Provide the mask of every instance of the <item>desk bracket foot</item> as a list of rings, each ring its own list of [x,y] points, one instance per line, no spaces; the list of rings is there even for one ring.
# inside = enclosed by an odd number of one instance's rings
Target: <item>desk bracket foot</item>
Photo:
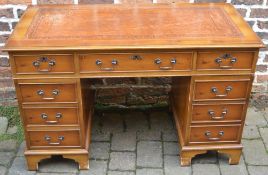
[[[181,161],[181,166],[190,166],[191,164],[191,159],[197,155],[199,154],[203,154],[207,152],[206,150],[194,150],[190,151],[183,151],[182,150],[180,159]]]
[[[234,165],[239,164],[240,158],[242,151],[241,149],[221,149],[223,150],[218,150],[218,153],[223,153],[228,155],[229,157],[229,163],[230,165]]]
[[[63,155],[64,158],[72,159],[76,162],[77,162],[79,166],[79,170],[85,170],[89,169],[89,159],[88,155]]]
[[[78,163],[79,169],[81,170],[85,170],[89,169],[89,158],[88,153],[79,153],[75,151],[74,153],[56,153],[58,152],[39,154],[28,154],[30,153],[25,154],[26,159],[28,167],[28,170],[33,171],[39,170],[38,169],[38,163],[44,159],[47,159],[52,157],[50,156],[57,155],[61,155],[62,157],[67,159],[71,159]]]
[[[30,171],[34,171],[38,170],[38,164],[41,160],[46,159],[51,157],[51,155],[26,155],[27,164],[29,172]]]

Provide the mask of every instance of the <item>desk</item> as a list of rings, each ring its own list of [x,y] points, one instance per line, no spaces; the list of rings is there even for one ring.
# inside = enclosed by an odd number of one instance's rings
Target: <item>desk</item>
[[[93,112],[94,92],[88,88],[92,78],[117,77],[172,77],[172,91],[170,97],[181,148],[181,166],[189,166],[193,156],[212,150],[228,154],[230,164],[238,164],[242,150],[241,137],[259,49],[264,45],[231,4],[153,4],[140,6],[112,5],[71,5],[37,6],[29,7],[6,44],[5,50],[9,52],[11,65],[24,129],[27,146],[25,154],[29,170],[37,170],[39,161],[52,155],[61,155],[66,158],[74,159],[79,164],[79,169],[89,169],[88,148],[90,144],[91,118]]]

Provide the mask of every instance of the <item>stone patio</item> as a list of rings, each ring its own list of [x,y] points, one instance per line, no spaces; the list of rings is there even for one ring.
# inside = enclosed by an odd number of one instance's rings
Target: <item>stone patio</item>
[[[154,111],[150,113],[136,112],[120,113],[122,114],[107,112],[100,116],[94,116],[92,136],[90,163],[90,170],[79,171],[75,162],[71,160],[55,157],[42,161],[39,165],[39,169],[37,172],[33,171],[27,171],[23,150],[25,146],[25,142],[18,146],[14,140],[0,142],[0,175],[53,175],[79,175],[143,175],[211,175],[264,175],[268,173],[268,112],[256,112],[254,108],[250,108],[248,114],[242,142],[244,146],[243,154],[239,165],[235,165],[229,166],[227,156],[213,152],[208,152],[207,154],[196,156],[192,161],[192,165],[188,167],[183,167],[179,166],[179,159],[180,151],[177,145],[177,137],[175,127],[171,116],[167,112],[161,111]]]

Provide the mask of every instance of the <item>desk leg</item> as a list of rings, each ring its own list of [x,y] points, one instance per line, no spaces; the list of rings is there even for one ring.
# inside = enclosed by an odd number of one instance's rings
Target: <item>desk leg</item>
[[[191,159],[197,155],[199,154],[203,154],[207,152],[206,150],[196,150],[192,151],[181,151],[181,156],[180,154],[181,158],[180,156],[181,164],[181,166],[190,166],[191,164]]]
[[[87,154],[85,155],[79,155],[75,154],[77,155],[63,155],[64,158],[73,159],[74,161],[78,163],[80,171],[81,170],[85,170],[89,169],[89,158]]]
[[[239,164],[240,159],[242,151],[241,149],[224,149],[222,150],[218,150],[219,153],[223,153],[228,155],[229,157],[229,163],[230,165],[234,165]]]
[[[38,169],[38,164],[41,160],[46,159],[51,157],[51,155],[26,155],[27,164],[28,168],[28,170],[33,171],[39,170]]]

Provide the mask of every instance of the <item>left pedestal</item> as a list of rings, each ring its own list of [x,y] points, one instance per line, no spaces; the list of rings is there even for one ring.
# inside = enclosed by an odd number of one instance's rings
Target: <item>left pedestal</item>
[[[29,170],[38,170],[38,163],[43,159],[47,159],[54,155],[60,155],[64,158],[72,159],[79,164],[79,169],[89,169],[89,154],[88,149],[90,142],[90,137],[91,117],[93,113],[93,103],[94,97],[93,92],[89,90],[89,81],[72,78],[50,79],[52,78],[43,78],[41,79],[23,79],[15,80],[16,91],[19,103],[21,118],[24,126],[24,130],[27,147],[25,153],[26,158]]]

